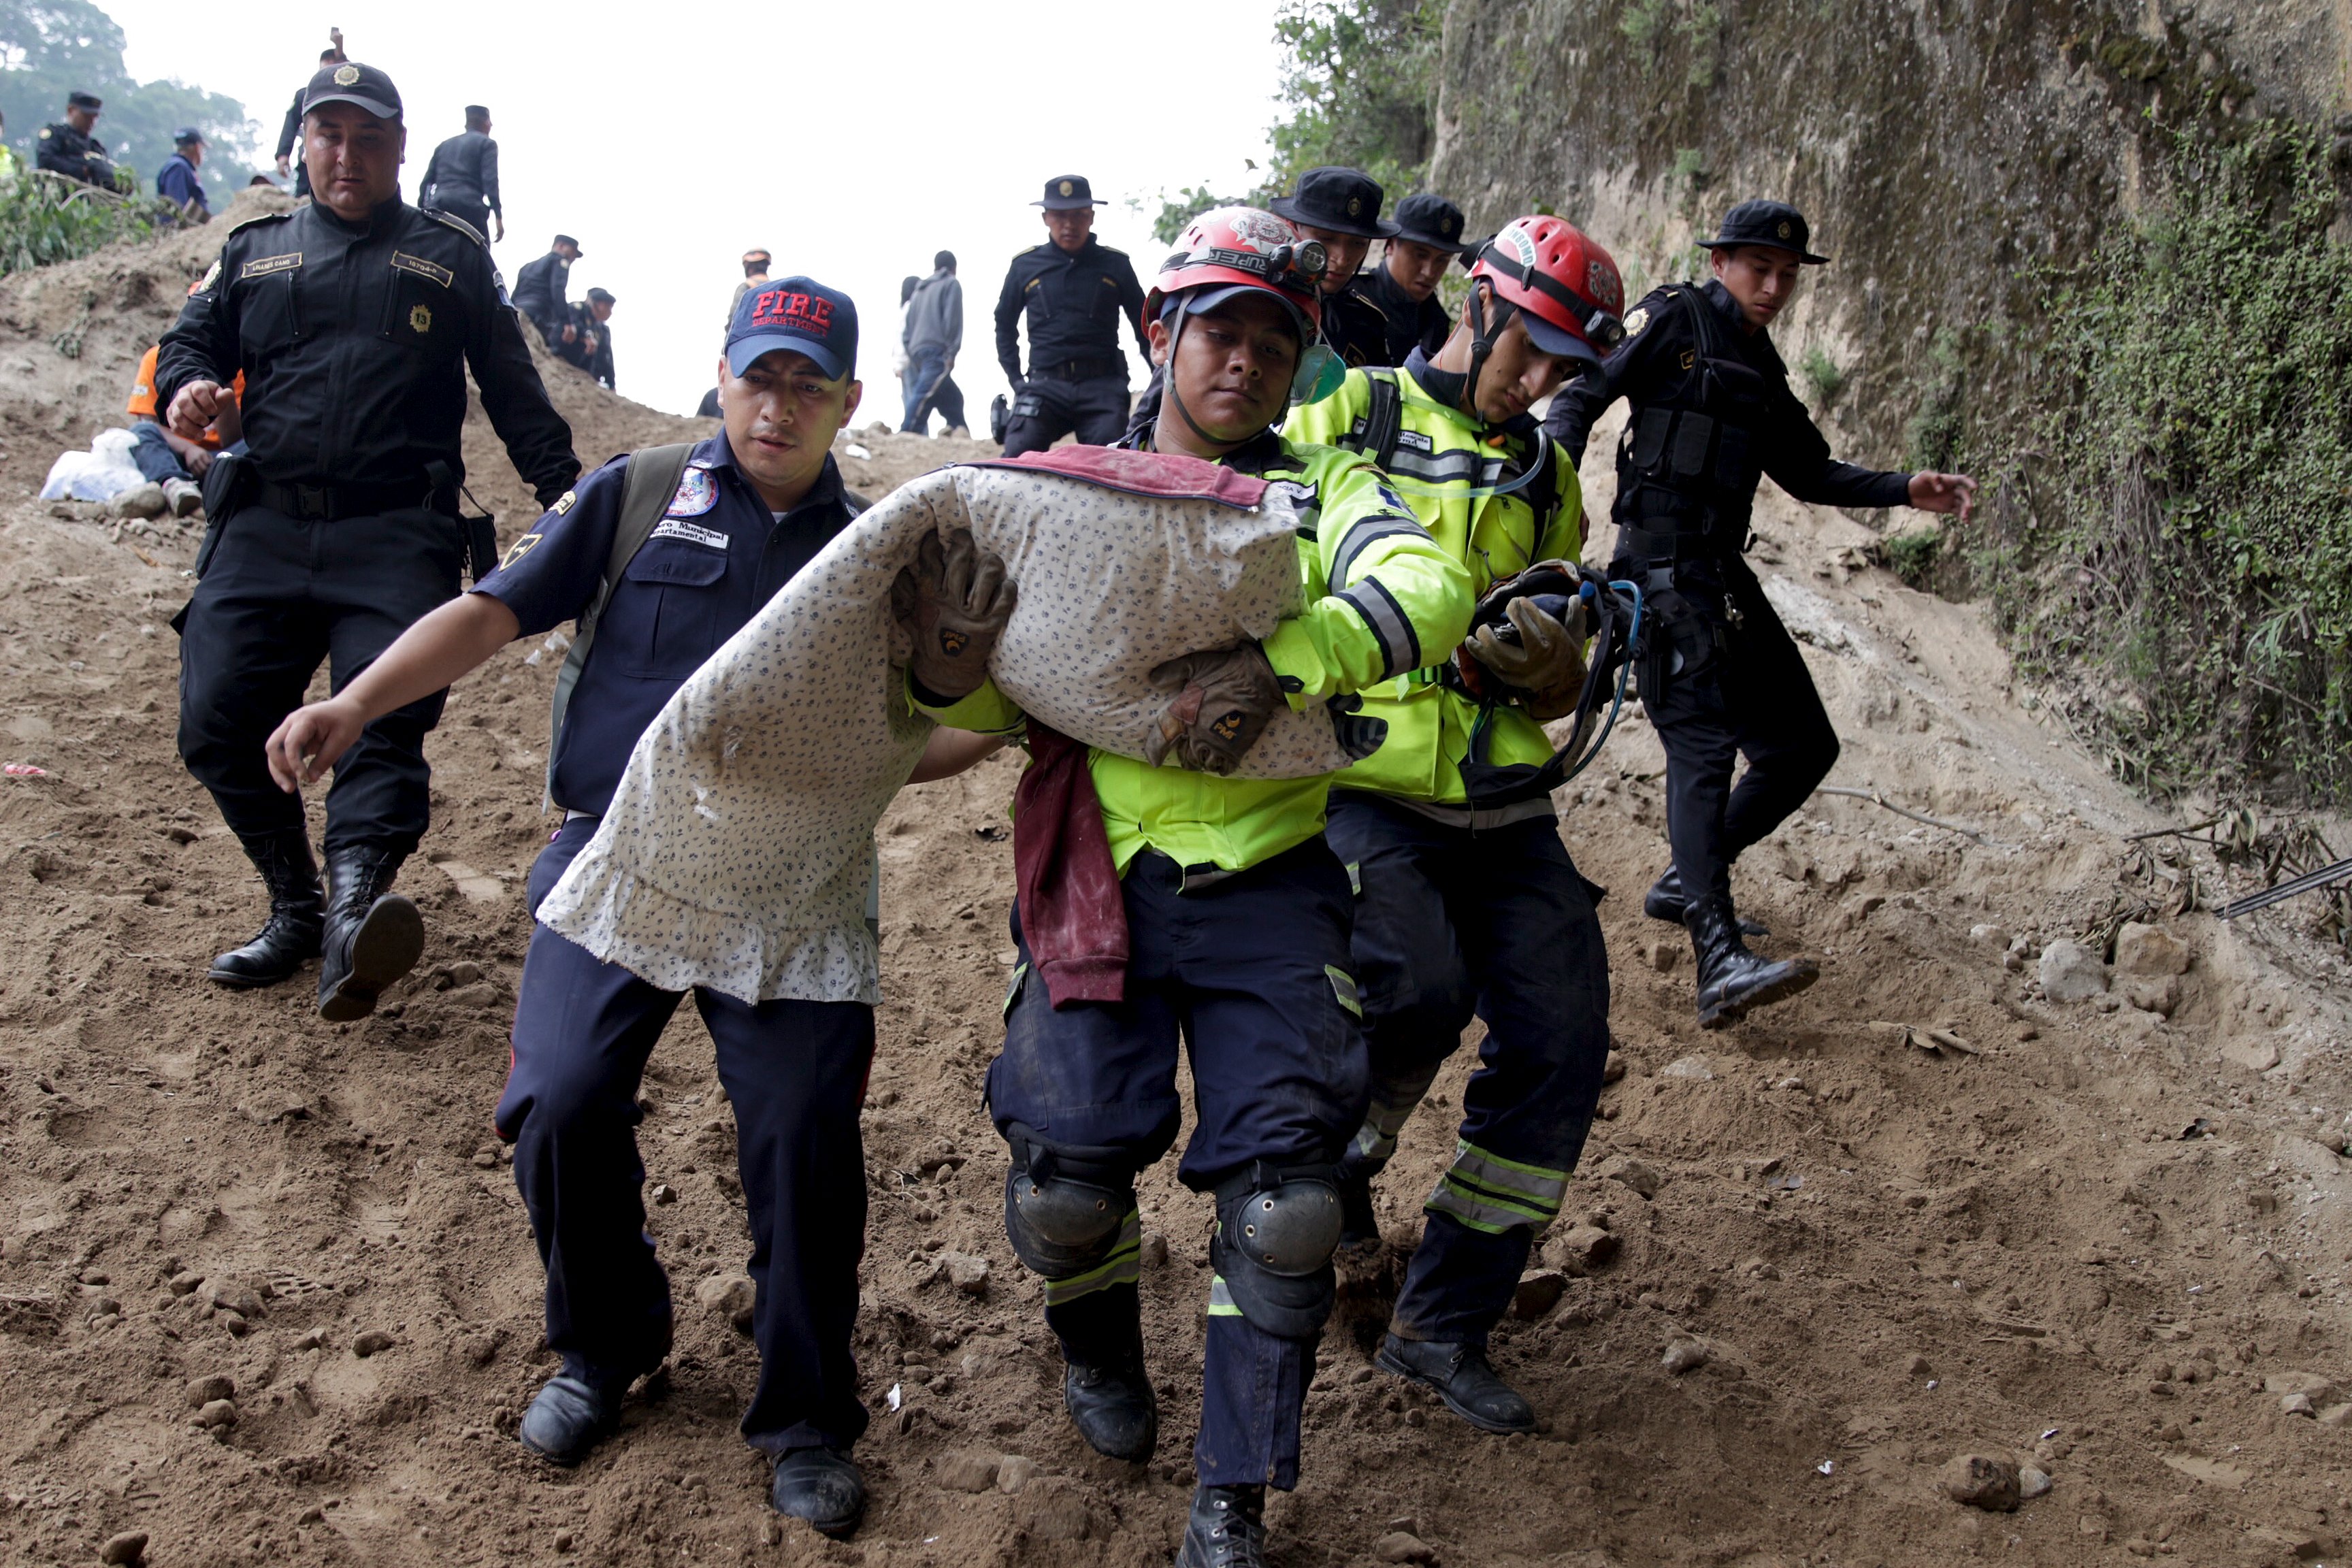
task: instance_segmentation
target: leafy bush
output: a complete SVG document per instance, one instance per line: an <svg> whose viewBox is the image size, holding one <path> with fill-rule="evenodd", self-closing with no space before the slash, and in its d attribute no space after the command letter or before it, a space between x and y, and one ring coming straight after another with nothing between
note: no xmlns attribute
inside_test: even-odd
<svg viewBox="0 0 2352 1568"><path fill-rule="evenodd" d="M1820 345L1813 345L1802 355L1798 367L1800 375L1811 395L1811 405L1817 413L1833 405L1847 384L1847 374Z"/></svg>
<svg viewBox="0 0 2352 1568"><path fill-rule="evenodd" d="M1415 189L1434 144L1433 110L1444 0L1282 0L1275 23L1276 42L1287 59L1280 94L1288 116L1270 130L1276 157L1264 189L1271 195L1288 190L1299 171L1326 163L1360 167L1386 187L1391 203Z"/></svg>
<svg viewBox="0 0 2352 1568"><path fill-rule="evenodd" d="M2225 794L2262 792L2322 805L2352 801L2352 248L2329 236L2342 208L2322 130L2275 123L2210 140L2175 132L2154 201L2137 219L2120 223L2084 265L2048 277L2040 351L2022 369L2043 391L2032 411L1970 437L1997 476L1971 561L2029 671L2100 699L2084 705L2124 775L2161 792L2217 782Z"/></svg>
<svg viewBox="0 0 2352 1568"><path fill-rule="evenodd" d="M43 173L20 176L13 187L0 191L0 275L85 256L117 239L144 237L155 230L153 204L124 199Z"/></svg>
<svg viewBox="0 0 2352 1568"><path fill-rule="evenodd" d="M1879 544L1887 564L1908 586L1925 591L1930 587L1942 552L1944 537L1939 529L1929 528L1886 537Z"/></svg>

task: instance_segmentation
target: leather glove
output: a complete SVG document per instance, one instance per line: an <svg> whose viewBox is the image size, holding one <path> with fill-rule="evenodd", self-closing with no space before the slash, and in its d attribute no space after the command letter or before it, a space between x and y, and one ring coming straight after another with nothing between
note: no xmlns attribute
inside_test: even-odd
<svg viewBox="0 0 2352 1568"><path fill-rule="evenodd" d="M1006 578L1003 560L978 548L969 531L956 531L944 545L936 529L922 540L915 564L902 570L893 584L891 597L894 616L911 643L911 675L925 694L952 703L977 690L987 680L989 661L1015 605L1016 585Z"/></svg>
<svg viewBox="0 0 2352 1568"><path fill-rule="evenodd" d="M1470 649L1482 665L1507 685L1528 695L1528 709L1538 721L1559 717L1572 710L1587 674L1583 655L1585 610L1580 601L1571 605L1564 622L1546 613L1532 598L1523 597L1510 601L1505 614L1518 637L1507 641L1493 626L1480 627L1469 640Z"/></svg>
<svg viewBox="0 0 2352 1568"><path fill-rule="evenodd" d="M1145 761L1156 768L1172 747L1185 768L1222 776L1232 773L1286 700L1273 668L1256 643L1245 643L1233 648L1184 655L1156 667L1147 678L1154 690L1171 695L1156 731L1146 740Z"/></svg>

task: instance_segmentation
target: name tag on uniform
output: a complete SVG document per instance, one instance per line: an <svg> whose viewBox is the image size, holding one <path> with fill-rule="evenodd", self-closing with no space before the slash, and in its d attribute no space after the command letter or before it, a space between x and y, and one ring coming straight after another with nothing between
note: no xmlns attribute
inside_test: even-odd
<svg viewBox="0 0 2352 1568"><path fill-rule="evenodd" d="M389 262L393 268L408 272L429 279L446 289L452 284L455 276L451 270L430 260L406 253L394 251Z"/></svg>
<svg viewBox="0 0 2352 1568"><path fill-rule="evenodd" d="M649 536L652 540L675 539L722 552L729 548L729 537L725 532L673 518L667 518L659 522Z"/></svg>
<svg viewBox="0 0 2352 1568"><path fill-rule="evenodd" d="M252 259L244 264L239 274L240 279L250 279L293 269L302 265L303 256L301 251Z"/></svg>

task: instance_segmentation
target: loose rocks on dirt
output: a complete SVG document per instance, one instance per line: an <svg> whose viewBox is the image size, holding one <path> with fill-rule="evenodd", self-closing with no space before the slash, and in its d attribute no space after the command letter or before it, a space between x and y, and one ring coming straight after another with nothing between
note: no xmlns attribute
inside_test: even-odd
<svg viewBox="0 0 2352 1568"><path fill-rule="evenodd" d="M697 1300L708 1310L726 1316L738 1330L748 1330L751 1322L756 1296L756 1286L747 1274L715 1275L703 1280L697 1288Z"/></svg>
<svg viewBox="0 0 2352 1568"><path fill-rule="evenodd" d="M969 1493L982 1493L997 1484L1003 1460L1001 1456L976 1450L966 1450L944 1456L939 1462L937 1473L939 1484L948 1490Z"/></svg>
<svg viewBox="0 0 2352 1568"><path fill-rule="evenodd" d="M1435 1561L1435 1552L1428 1544L1413 1534L1402 1531L1392 1531L1384 1535L1374 1544L1373 1554L1378 1561L1388 1563L1430 1563Z"/></svg>
<svg viewBox="0 0 2352 1568"><path fill-rule="evenodd" d="M2038 973L2045 997L2055 1003L2085 1002L2106 992L2109 984L2106 967L2095 952L2072 940L2062 939L2047 944L2040 958Z"/></svg>
<svg viewBox="0 0 2352 1568"><path fill-rule="evenodd" d="M100 1563L135 1568L145 1561L144 1554L150 1537L146 1531L130 1531L117 1534L108 1539L100 1549Z"/></svg>
<svg viewBox="0 0 2352 1568"><path fill-rule="evenodd" d="M2021 1499L2019 1468L2008 1461L1985 1455L1956 1455L1943 1468L1938 1478L1946 1493L1956 1502L1991 1511L2015 1511Z"/></svg>

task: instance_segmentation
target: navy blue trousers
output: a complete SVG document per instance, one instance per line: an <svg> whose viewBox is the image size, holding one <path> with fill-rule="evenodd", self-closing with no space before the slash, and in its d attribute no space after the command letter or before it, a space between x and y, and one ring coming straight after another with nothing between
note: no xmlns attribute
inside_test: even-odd
<svg viewBox="0 0 2352 1568"><path fill-rule="evenodd" d="M1114 375L1071 382L1045 376L1031 376L1014 401L1003 454L1009 458L1048 447L1065 435L1075 434L1079 444L1109 445L1118 440L1128 428L1129 399L1124 372Z"/></svg>
<svg viewBox="0 0 2352 1568"><path fill-rule="evenodd" d="M1675 867L1688 899L1730 894L1730 867L1740 854L1772 833L1827 777L1840 752L1840 742L1798 647L1745 563L1732 560L1722 566L1729 595L1744 621L1724 653L1697 673L1672 678L1663 692L1640 694L1666 756L1665 795L1667 827ZM1743 755L1748 764L1734 787L1734 763Z"/></svg>
<svg viewBox="0 0 2352 1568"><path fill-rule="evenodd" d="M1261 1162L1282 1167L1333 1163L1364 1111L1367 1078L1348 951L1349 889L1344 870L1320 838L1188 893L1175 861L1150 850L1132 862L1123 883L1130 946L1124 1002L1053 1009L1014 917L1019 957L1003 1049L988 1071L989 1107L1001 1132L1095 1159L1116 1150L1139 1172L1171 1149L1180 1124L1176 1076L1180 1041L1190 1049L1197 1124L1180 1164L1179 1178L1194 1191L1212 1191ZM1314 1371L1314 1341L1282 1338L1254 1324L1215 1293L1209 1318L1196 1472L1202 1484L1297 1486L1303 1395ZM1078 1316L1136 1310L1134 1286L1123 1283L1048 1312L1058 1333L1069 1334Z"/></svg>
<svg viewBox="0 0 2352 1568"><path fill-rule="evenodd" d="M421 509L334 521L304 521L257 505L241 508L225 522L217 548L181 618L180 753L193 775L211 792L227 825L244 839L304 828L302 798L279 790L269 776L262 745L279 721L299 706L320 662L330 662L332 689L339 692L414 622L457 594L461 552L456 521ZM429 820L429 773L423 739L438 722L446 693L436 693L372 721L338 763L326 799L326 849L367 846L402 856L413 853Z"/></svg>
<svg viewBox="0 0 2352 1568"><path fill-rule="evenodd" d="M1478 1067L1465 1086L1456 1155L1425 1204L1426 1223L1396 1304L1392 1327L1408 1338L1482 1344L1511 1299L1536 1237L1556 1216L1596 1110L1609 1044L1609 982L1604 943L1589 885L1574 867L1549 815L1485 831L1450 826L1374 794L1335 789L1329 805L1328 837L1359 885L1351 950L1363 993L1372 1069L1371 1108L1345 1157L1350 1173L1377 1173L1394 1152L1396 1135L1475 1016L1487 1025Z"/></svg>
<svg viewBox="0 0 2352 1568"><path fill-rule="evenodd" d="M873 1013L865 1004L779 1000L751 1005L704 988L694 998L716 1047L717 1068L737 1120L738 1163L754 1247L748 1269L756 1286L753 1328L761 1373L741 1428L749 1443L772 1455L819 1445L846 1452L866 1427L851 1352L866 1206L859 1115L875 1045ZM626 1380L656 1365L670 1344L669 1284L645 1226L635 1097L646 1059L684 994L656 987L540 925L534 928L518 1003L510 1074L496 1114L499 1135L515 1144L514 1170L547 1273L547 1339L572 1374L600 1384ZM533 910L595 828L594 819L574 818L541 856L530 879Z"/></svg>

